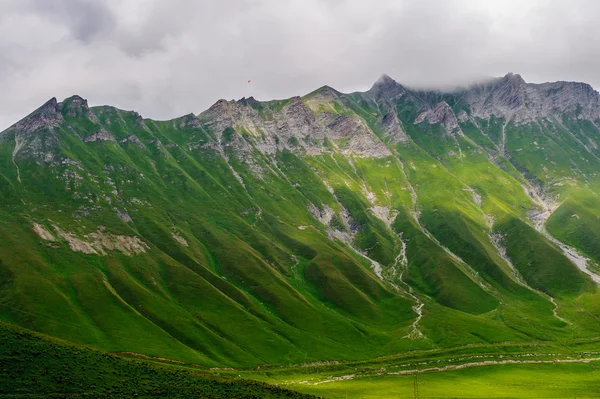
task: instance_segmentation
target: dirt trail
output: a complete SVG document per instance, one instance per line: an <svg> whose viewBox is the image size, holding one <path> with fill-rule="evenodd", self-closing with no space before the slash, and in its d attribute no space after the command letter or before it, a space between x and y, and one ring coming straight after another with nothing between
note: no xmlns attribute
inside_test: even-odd
<svg viewBox="0 0 600 399"><path fill-rule="evenodd" d="M567 363L589 363L593 361L600 361L600 357L594 357L596 358L574 359L562 359L540 360L511 360L511 359L495 361L487 361L467 363L458 365L451 365L440 367L434 367L422 369L404 370L396 372L387 373L393 375L402 375L418 373L433 372L439 372L464 369L467 368L508 364L534 364Z"/></svg>
<svg viewBox="0 0 600 399"><path fill-rule="evenodd" d="M468 368L481 367L510 364L546 364L569 363L587 363L600 361L600 357L595 357L591 358L569 359L562 359L516 360L512 359L500 360L493 360L474 362L436 367L432 367L419 369L410 369L393 372L386 372L382 369L370 373L360 374L357 373L348 375L338 376L332 376L320 381L292 381L282 383L278 385L319 385L332 382L362 378L376 377L395 375L409 375L421 373L440 372L459 370Z"/></svg>

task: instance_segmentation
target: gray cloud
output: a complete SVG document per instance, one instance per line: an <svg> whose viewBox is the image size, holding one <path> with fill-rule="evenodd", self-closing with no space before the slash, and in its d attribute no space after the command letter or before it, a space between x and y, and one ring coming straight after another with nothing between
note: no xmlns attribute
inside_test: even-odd
<svg viewBox="0 0 600 399"><path fill-rule="evenodd" d="M91 104L110 104L127 109L135 109L149 118L169 118L206 109L219 98L238 98L251 95L264 100L304 94L326 84L343 91L364 90L384 71L404 84L425 87L446 87L465 84L485 77L502 75L510 71L521 73L527 81L580 80L600 88L600 25L595 20L600 11L600 3L594 0L381 0L373 3L359 0L55 0L0 0L0 129L5 128L54 95L59 99L76 93L88 98Z"/></svg>
<svg viewBox="0 0 600 399"><path fill-rule="evenodd" d="M51 22L62 24L69 29L74 38L83 42L89 42L100 35L108 32L114 28L116 20L115 16L112 11L107 5L100 1L88 0L27 0L20 3L24 11L33 13L43 18L48 18Z"/></svg>

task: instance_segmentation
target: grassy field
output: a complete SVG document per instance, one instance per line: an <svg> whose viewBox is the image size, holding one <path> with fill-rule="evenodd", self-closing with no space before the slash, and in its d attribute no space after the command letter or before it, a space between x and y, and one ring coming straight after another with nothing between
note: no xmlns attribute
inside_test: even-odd
<svg viewBox="0 0 600 399"><path fill-rule="evenodd" d="M598 398L600 394L600 361L584 364L501 365L433 373L422 373L417 375L385 376L326 383L314 386L300 385L289 385L290 388L303 392L335 399L355 398L360 399L374 398L387 399L414 398L416 382L419 398L540 398L548 399L555 398Z"/></svg>

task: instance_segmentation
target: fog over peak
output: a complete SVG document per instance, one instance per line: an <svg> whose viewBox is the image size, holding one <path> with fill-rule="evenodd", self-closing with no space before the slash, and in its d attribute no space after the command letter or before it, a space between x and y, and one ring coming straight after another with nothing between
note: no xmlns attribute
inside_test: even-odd
<svg viewBox="0 0 600 399"><path fill-rule="evenodd" d="M63 98L77 92L90 101L90 105L107 104L138 111L144 116L163 119L204 110L220 98L254 98L264 100L302 95L324 85L346 92L367 90L384 72L399 83L410 87L448 89L506 75L508 71L519 72L527 82L566 80L585 82L600 88L600 24L595 20L600 11L600 3L590 0L558 1L384 0L373 3L356 0L229 0L225 1L157 0L0 0L0 86L3 94L0 99L0 129L7 127L51 97Z"/></svg>

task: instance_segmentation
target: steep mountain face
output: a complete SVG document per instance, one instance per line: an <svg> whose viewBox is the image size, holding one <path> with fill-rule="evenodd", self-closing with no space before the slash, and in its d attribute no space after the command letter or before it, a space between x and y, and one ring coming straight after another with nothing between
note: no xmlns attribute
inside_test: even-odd
<svg viewBox="0 0 600 399"><path fill-rule="evenodd" d="M600 128L600 97L589 85L567 82L529 84L516 74L451 92L407 89L384 74L368 92L344 94L326 86L303 97L265 102L250 99L219 101L202 113L160 122L108 106L91 107L77 95L59 103L54 98L0 135L0 319L23 327L106 350L136 352L214 366L248 366L345 359L364 359L408 350L480 343L578 338L598 335L600 239Z"/></svg>

